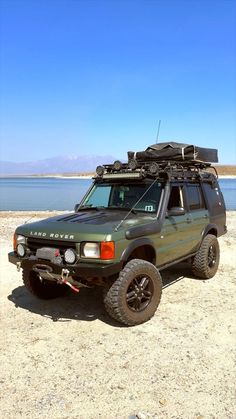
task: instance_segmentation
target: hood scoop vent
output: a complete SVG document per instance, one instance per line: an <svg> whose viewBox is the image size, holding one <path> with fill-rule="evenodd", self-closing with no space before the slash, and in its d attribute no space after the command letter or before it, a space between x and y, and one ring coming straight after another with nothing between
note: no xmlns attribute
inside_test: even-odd
<svg viewBox="0 0 236 419"><path fill-rule="evenodd" d="M73 214L68 215L70 216L66 216L57 220L58 221L62 222L73 221L73 220L78 218L84 215L84 213L79 214L77 213L73 213Z"/></svg>
<svg viewBox="0 0 236 419"><path fill-rule="evenodd" d="M106 215L104 212L100 213L93 214L89 214L85 212L83 212L79 214L78 213L62 218L57 221L62 222L81 223L87 223L89 224L97 221L98 220L104 219L105 215Z"/></svg>

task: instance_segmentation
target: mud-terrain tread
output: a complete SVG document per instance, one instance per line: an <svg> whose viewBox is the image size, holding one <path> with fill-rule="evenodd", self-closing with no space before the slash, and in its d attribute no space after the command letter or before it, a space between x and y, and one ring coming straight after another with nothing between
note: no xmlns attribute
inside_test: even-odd
<svg viewBox="0 0 236 419"><path fill-rule="evenodd" d="M67 292L68 290L66 286L65 285L55 284L51 281L46 281L43 283L41 283L36 272L31 271L27 270L23 270L22 276L23 282L28 291L37 298L47 300L56 298L64 296Z"/></svg>
<svg viewBox="0 0 236 419"><path fill-rule="evenodd" d="M129 326L133 326L148 321L154 315L157 308L159 304L161 299L162 289L162 282L161 277L158 270L152 263L139 259L134 259L129 261L120 273L117 279L113 283L109 289L106 294L104 292L104 302L107 313L113 318L119 322ZM121 305L120 298L120 293L125 292L126 294L127 284L127 279L137 268L146 269L153 272L152 273L154 276L156 273L156 278L157 286L155 300L155 302L153 297L154 307L147 317L146 314L146 310L143 311L143 315L138 321L130 319L130 318ZM149 276L151 273L149 271Z"/></svg>
<svg viewBox="0 0 236 419"><path fill-rule="evenodd" d="M217 237L211 234L208 234L203 240L200 247L198 251L194 257L192 264L192 268L193 274L197 277L201 279L209 279L213 277L216 273L218 268L220 256L220 252L219 245L217 238ZM209 247L214 244L214 246L216 246L217 255L216 256L216 262L213 268L209 267L207 262Z"/></svg>

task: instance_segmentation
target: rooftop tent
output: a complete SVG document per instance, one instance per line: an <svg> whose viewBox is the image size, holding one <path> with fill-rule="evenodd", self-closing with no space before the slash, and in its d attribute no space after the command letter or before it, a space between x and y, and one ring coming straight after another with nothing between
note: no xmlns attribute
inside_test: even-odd
<svg viewBox="0 0 236 419"><path fill-rule="evenodd" d="M145 151L138 152L136 153L128 152L129 159L135 157L139 161L158 161L156 162L165 161L188 161L205 162L218 163L217 149L204 148L193 145L183 143L171 142L166 142L152 145L148 147Z"/></svg>

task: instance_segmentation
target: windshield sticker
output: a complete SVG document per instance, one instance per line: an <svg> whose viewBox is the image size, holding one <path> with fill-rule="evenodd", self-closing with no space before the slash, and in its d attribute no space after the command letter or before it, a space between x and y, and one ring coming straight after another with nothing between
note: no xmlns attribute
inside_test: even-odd
<svg viewBox="0 0 236 419"><path fill-rule="evenodd" d="M153 205L146 205L145 207L145 211L148 212L153 212L154 210Z"/></svg>

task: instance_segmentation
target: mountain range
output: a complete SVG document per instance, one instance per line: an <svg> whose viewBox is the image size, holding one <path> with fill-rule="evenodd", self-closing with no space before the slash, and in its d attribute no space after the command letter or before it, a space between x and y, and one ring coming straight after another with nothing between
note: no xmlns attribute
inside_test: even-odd
<svg viewBox="0 0 236 419"><path fill-rule="evenodd" d="M113 163L116 158L110 155L106 155L102 156L61 156L45 159L35 161L19 162L0 161L0 176L25 175L38 175L51 174L74 173L84 173L95 172L96 167L97 165Z"/></svg>

